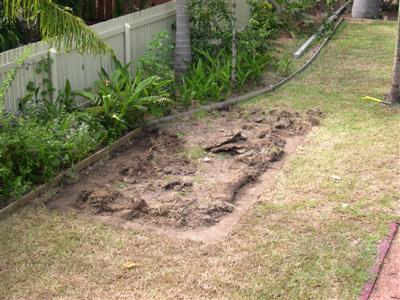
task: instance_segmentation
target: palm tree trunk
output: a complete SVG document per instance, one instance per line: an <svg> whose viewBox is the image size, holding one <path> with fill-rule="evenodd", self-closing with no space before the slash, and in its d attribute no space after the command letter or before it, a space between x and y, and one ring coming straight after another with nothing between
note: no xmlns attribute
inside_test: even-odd
<svg viewBox="0 0 400 300"><path fill-rule="evenodd" d="M232 0L232 8L233 12L232 17L232 25L231 23L232 29L232 63L231 82L231 86L234 87L236 86L236 78L237 58L237 38L236 19L236 1Z"/></svg>
<svg viewBox="0 0 400 300"><path fill-rule="evenodd" d="M191 44L190 35L190 29L189 16L187 10L187 5L186 0L176 0L176 17L177 21L176 28L176 34L175 57L175 72L177 80L180 80L182 76L187 70L192 62Z"/></svg>
<svg viewBox="0 0 400 300"><path fill-rule="evenodd" d="M374 19L380 17L381 13L380 8L380 4L379 0L354 0L352 10L352 17L355 18L359 18Z"/></svg>
<svg viewBox="0 0 400 300"><path fill-rule="evenodd" d="M400 92L399 88L400 80L400 5L399 7L398 22L397 35L397 39L396 44L394 61L393 68L392 80L391 87L388 98L391 104L396 104L400 102Z"/></svg>

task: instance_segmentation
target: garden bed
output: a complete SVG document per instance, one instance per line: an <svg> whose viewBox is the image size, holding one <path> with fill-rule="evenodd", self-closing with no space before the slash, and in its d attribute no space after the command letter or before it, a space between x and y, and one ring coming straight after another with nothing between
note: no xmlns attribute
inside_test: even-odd
<svg viewBox="0 0 400 300"><path fill-rule="evenodd" d="M248 110L233 108L228 111L215 112L205 120L187 120L168 125L162 128L155 127L144 130L142 134L113 153L110 160L80 174L80 180L75 184L62 188L48 205L50 208L65 212L74 212L97 219L129 227L133 224L171 230L184 231L209 227L218 223L223 217L232 213L240 199L247 202L257 200L257 185L259 195L267 187L260 177L269 170L288 153L292 152L314 125L318 125L322 114L319 110L311 110L302 115L294 111L278 110L267 113L259 109ZM229 223L235 223L236 215Z"/></svg>

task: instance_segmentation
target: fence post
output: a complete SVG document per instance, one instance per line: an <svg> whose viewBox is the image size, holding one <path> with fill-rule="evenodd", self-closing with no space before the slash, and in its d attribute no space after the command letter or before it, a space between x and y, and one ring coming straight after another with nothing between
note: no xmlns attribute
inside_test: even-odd
<svg viewBox="0 0 400 300"><path fill-rule="evenodd" d="M131 25L127 23L124 24L125 30L124 34L125 40L125 64L127 64L131 62Z"/></svg>
<svg viewBox="0 0 400 300"><path fill-rule="evenodd" d="M51 95L51 99L54 100L56 99L59 89L59 85L57 67L57 50L53 48L52 47L49 51L50 59L50 74L49 79L51 83L54 90Z"/></svg>

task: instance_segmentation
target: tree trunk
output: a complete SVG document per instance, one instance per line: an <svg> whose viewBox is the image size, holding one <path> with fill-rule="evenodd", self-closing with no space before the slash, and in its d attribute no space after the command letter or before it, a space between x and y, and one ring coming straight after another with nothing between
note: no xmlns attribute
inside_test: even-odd
<svg viewBox="0 0 400 300"><path fill-rule="evenodd" d="M375 19L379 17L380 17L381 13L380 4L379 0L354 0L352 10L352 17L354 18L358 18Z"/></svg>
<svg viewBox="0 0 400 300"><path fill-rule="evenodd" d="M175 57L175 72L177 80L179 81L184 73L186 72L192 62L191 44L190 35L190 29L189 16L187 10L187 5L186 0L176 0L176 17L177 21L176 26L176 34Z"/></svg>
<svg viewBox="0 0 400 300"><path fill-rule="evenodd" d="M232 88L236 86L236 78L237 58L237 38L236 19L236 0L232 0L233 15L232 16L232 63L231 80L231 84Z"/></svg>
<svg viewBox="0 0 400 300"><path fill-rule="evenodd" d="M399 91L400 71L400 6L399 9L397 29L397 39L396 44L394 61L393 68L392 80L391 87L388 98L391 104L398 104L400 101L400 89Z"/></svg>

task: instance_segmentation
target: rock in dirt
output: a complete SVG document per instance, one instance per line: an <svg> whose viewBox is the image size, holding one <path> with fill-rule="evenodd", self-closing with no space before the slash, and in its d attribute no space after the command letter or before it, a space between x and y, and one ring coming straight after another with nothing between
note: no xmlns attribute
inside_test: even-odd
<svg viewBox="0 0 400 300"><path fill-rule="evenodd" d="M317 109L311 109L306 112L307 117L308 115L308 120L311 124L313 126L319 126L321 121L320 121L321 119L324 115L322 111L320 109L316 108Z"/></svg>
<svg viewBox="0 0 400 300"><path fill-rule="evenodd" d="M269 114L269 122L274 129L288 129L292 127L295 121L295 119L299 117L299 115L297 112L293 112L285 110L271 110Z"/></svg>
<svg viewBox="0 0 400 300"><path fill-rule="evenodd" d="M254 125L248 124L244 124L242 127L243 130L253 130L255 128Z"/></svg>
<svg viewBox="0 0 400 300"><path fill-rule="evenodd" d="M215 203L210 205L206 208L204 212L210 217L206 218L204 219L206 219L208 223L212 223L216 221L216 218L213 218L212 216L219 213L231 213L234 209L234 205L233 203L221 201L222 202Z"/></svg>
<svg viewBox="0 0 400 300"><path fill-rule="evenodd" d="M234 174L228 175L225 182L221 182L212 194L212 198L215 202L220 203L234 203L235 196L240 189L249 182L253 180L256 172L248 172L243 170L238 174Z"/></svg>
<svg viewBox="0 0 400 300"><path fill-rule="evenodd" d="M148 158L150 158L147 156L145 157L138 157L133 161L126 163L125 163L121 166L119 174L123 176L134 177L139 176L145 173L149 172L152 167L152 166Z"/></svg>
<svg viewBox="0 0 400 300"><path fill-rule="evenodd" d="M82 210L89 210L93 211L98 214L104 212L114 212L115 210L110 206L120 195L120 192L104 188L100 188L95 190L90 191L84 190L80 192L77 196L75 203L75 207Z"/></svg>
<svg viewBox="0 0 400 300"><path fill-rule="evenodd" d="M245 151L245 145L243 145L235 143L229 143L216 147L211 148L210 151L213 153L221 153L223 152L233 154L237 154L244 153Z"/></svg>
<svg viewBox="0 0 400 300"><path fill-rule="evenodd" d="M246 141L247 137L243 135L241 131L238 131L233 134L223 138L215 143L211 145L204 147L205 150L208 151L215 153L222 152L237 152L235 151L244 147L240 146L240 142Z"/></svg>
<svg viewBox="0 0 400 300"><path fill-rule="evenodd" d="M269 114L268 121L272 130L282 131L283 130L290 135L302 135L308 132L311 128L311 127L319 124L319 120L318 111L309 111L307 114L307 118L302 117L299 113L294 111L288 110L272 110Z"/></svg>
<svg viewBox="0 0 400 300"><path fill-rule="evenodd" d="M259 133L257 137L260 139L262 139L266 137L266 136L271 134L271 130L269 129L265 130L263 130L263 131Z"/></svg>
<svg viewBox="0 0 400 300"><path fill-rule="evenodd" d="M193 183L191 182L184 182L177 180L173 180L175 181L168 182L164 187L165 190L170 190L174 189L176 191L188 191L193 185Z"/></svg>
<svg viewBox="0 0 400 300"><path fill-rule="evenodd" d="M130 211L125 215L125 219L127 220L131 220L138 217L140 214L141 213L148 213L149 209L148 205L146 201L142 199L138 199L140 200L134 200L131 202L131 206L129 209Z"/></svg>

